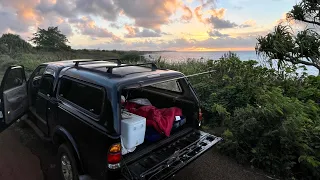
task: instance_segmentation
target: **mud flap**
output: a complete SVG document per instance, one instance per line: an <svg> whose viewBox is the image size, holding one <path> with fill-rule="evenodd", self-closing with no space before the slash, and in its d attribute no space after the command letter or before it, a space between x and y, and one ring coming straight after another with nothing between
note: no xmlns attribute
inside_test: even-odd
<svg viewBox="0 0 320 180"><path fill-rule="evenodd" d="M172 141L149 153L138 160L137 160L132 163L127 165L126 169L123 174L126 179L131 180L152 180L165 179L171 176L186 165L197 158L202 154L213 146L221 140L221 138L198 130L192 129L190 132Z"/></svg>

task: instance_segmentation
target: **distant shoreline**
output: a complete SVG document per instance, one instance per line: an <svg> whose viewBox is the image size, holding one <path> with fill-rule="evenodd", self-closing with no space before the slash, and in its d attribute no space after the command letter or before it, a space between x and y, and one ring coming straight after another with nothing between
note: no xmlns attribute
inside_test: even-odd
<svg viewBox="0 0 320 180"><path fill-rule="evenodd" d="M205 60L220 59L223 55L228 53L230 51L150 51L148 52L141 52L145 58L149 59L150 60L155 60L160 58L168 62L178 62L192 60L192 59L197 60ZM259 59L255 51L231 51L233 52L242 60L257 60Z"/></svg>
<svg viewBox="0 0 320 180"><path fill-rule="evenodd" d="M137 51L140 52L145 53L147 52L152 53L167 52L174 52L185 53L183 52L190 53L207 53L222 52L236 52L234 53L241 52L255 52L254 50L250 51L249 50L241 51L175 51L166 50L162 51Z"/></svg>

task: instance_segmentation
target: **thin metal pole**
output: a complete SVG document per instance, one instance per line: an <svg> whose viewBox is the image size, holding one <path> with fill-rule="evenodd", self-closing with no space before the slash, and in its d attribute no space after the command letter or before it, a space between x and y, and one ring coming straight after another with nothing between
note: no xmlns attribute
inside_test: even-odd
<svg viewBox="0 0 320 180"><path fill-rule="evenodd" d="M157 81L159 82L153 83L156 84L166 82L180 79L185 78L193 77L196 76L206 74L217 71L215 70L210 70L212 71L208 71L194 74L189 75L176 78L174 78L162 81Z"/></svg>
<svg viewBox="0 0 320 180"><path fill-rule="evenodd" d="M151 83L146 83L146 85L144 81L137 82L137 83L126 86L125 89L138 88L152 85L162 83L171 81L180 79L192 77L200 75L207 74L213 72L215 72L215 70L210 70L212 71L208 71L194 74L185 76L183 76L175 78L171 78L166 80L162 80ZM154 77L153 75L152 77Z"/></svg>
<svg viewBox="0 0 320 180"><path fill-rule="evenodd" d="M217 70L210 70L212 71L208 71L194 74L185 76L186 77L191 77L200 75L205 74L212 73L210 72L214 72Z"/></svg>

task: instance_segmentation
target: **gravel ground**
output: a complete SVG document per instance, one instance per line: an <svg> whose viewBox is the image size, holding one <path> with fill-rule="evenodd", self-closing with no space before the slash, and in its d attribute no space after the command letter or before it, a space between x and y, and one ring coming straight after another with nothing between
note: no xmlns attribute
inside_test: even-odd
<svg viewBox="0 0 320 180"><path fill-rule="evenodd" d="M11 180L54 180L58 179L58 171L56 166L55 153L53 146L49 143L46 143L40 140L35 134L32 129L20 122L13 125L4 132L0 134L0 179ZM238 164L233 160L220 154L213 148L199 158L177 173L172 179L175 180L190 180L188 179L207 180L211 179L220 180L257 180L270 179L261 172L257 170L245 167Z"/></svg>

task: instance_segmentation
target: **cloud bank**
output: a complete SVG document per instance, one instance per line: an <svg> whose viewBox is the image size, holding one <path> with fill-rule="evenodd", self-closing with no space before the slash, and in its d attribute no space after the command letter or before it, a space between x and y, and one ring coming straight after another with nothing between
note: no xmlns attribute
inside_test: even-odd
<svg viewBox="0 0 320 180"><path fill-rule="evenodd" d="M24 34L22 37L29 37L35 32L38 27L42 28L46 28L50 26L58 26L62 33L66 34L69 38L81 36L81 39L90 40L91 47L98 47L108 49L150 49L164 50L163 49L179 50L203 48L209 49L245 47L254 47L255 38L250 36L233 36L229 33L224 33L229 29L249 29L257 26L257 22L251 19L243 22L235 22L225 17L228 12L226 8L216 8L216 0L196 0L192 1L178 0L0 0L0 33L10 32ZM186 38L182 36L183 32L187 32L181 27L181 33L175 29L172 34L170 27L176 24L189 24L194 23L196 27L202 25L199 34L203 34L201 39ZM74 47L85 48L76 44L70 44Z"/></svg>

